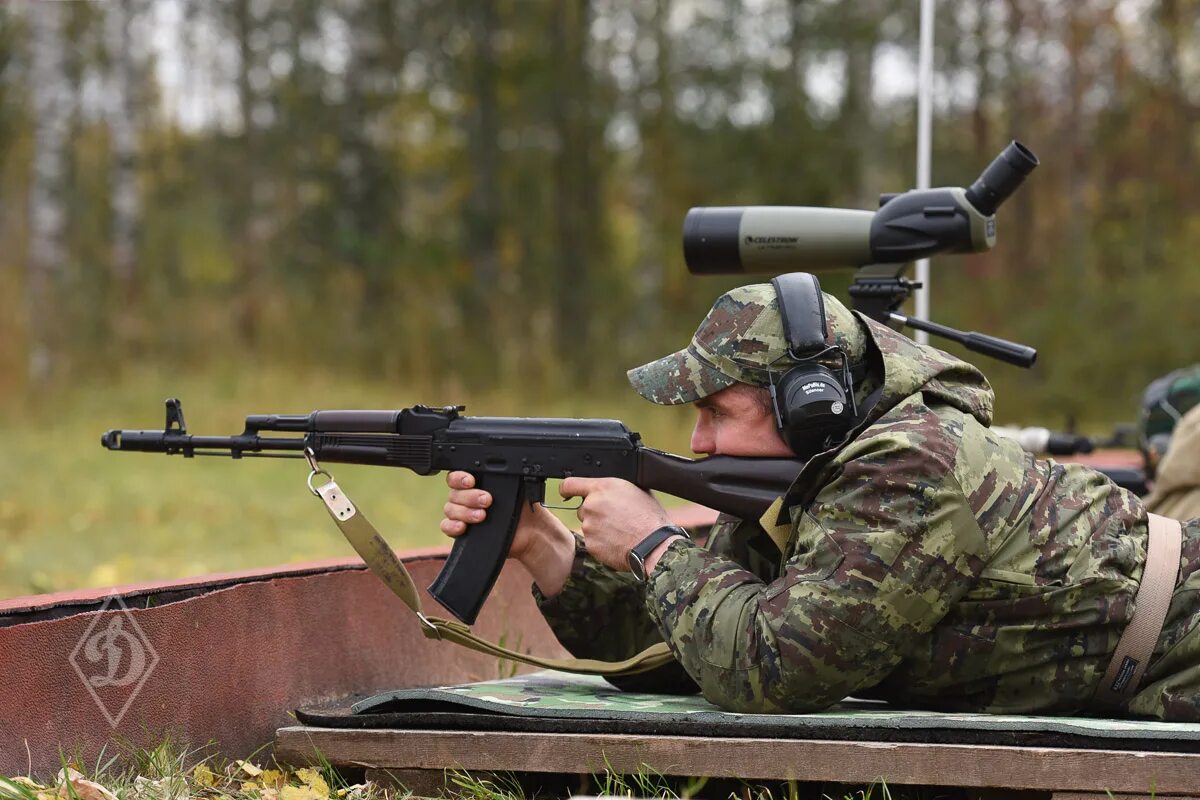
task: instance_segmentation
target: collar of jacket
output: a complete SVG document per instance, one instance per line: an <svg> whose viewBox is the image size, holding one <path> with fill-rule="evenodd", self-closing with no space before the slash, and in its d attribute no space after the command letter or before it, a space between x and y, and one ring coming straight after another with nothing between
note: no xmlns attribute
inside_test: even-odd
<svg viewBox="0 0 1200 800"><path fill-rule="evenodd" d="M985 391L963 392L960 401L964 409L985 424L991 424L992 396L985 377L975 367L934 348L917 343L908 337L858 312L853 312L865 325L869 334L867 360L869 366L880 371L882 392L879 398L840 442L810 458L782 497L777 507L772 505L775 515L775 526L764 525L768 530L791 523L791 508L808 506L823 487L836 478L842 469L837 459L846 446L887 413L927 387L951 391L939 381L939 376L947 371L966 370L962 375L978 380ZM770 509L762 521L769 522Z"/></svg>

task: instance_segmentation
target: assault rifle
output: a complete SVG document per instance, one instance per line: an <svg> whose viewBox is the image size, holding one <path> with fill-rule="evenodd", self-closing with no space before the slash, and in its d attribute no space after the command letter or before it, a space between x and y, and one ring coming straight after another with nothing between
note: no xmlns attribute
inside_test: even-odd
<svg viewBox="0 0 1200 800"><path fill-rule="evenodd" d="M715 456L693 460L644 446L639 435L617 420L461 416L464 406L433 407L418 405L399 410L326 410L304 415L248 415L243 433L232 436L198 436L187 432L180 400L166 400L166 424L164 430L111 430L103 434L102 443L107 449L198 456L308 458L316 473L320 462L345 463L408 468L421 476L461 469L475 474L477 487L491 492L494 501L484 522L469 526L466 534L457 538L445 565L429 589L432 596L465 624L472 624L497 578L510 548L524 503L543 503L546 479L571 477L619 477L648 490L658 490L743 518L758 518L785 492L804 464L796 460ZM263 435L290 432L299 436Z"/></svg>

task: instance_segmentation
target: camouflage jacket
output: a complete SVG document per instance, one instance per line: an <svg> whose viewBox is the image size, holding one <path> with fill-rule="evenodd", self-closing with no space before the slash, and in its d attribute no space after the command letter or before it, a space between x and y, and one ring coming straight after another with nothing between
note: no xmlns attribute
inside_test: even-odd
<svg viewBox="0 0 1200 800"><path fill-rule="evenodd" d="M599 565L580 546L572 575L560 595L538 601L561 642L577 656L618 659L665 639L679 666L613 682L627 689L700 692L718 706L735 711L800 713L824 708L853 693L918 708L1007 712L1084 712L1131 613L1146 554L1146 512L1139 499L1088 468L1036 459L989 429L993 395L985 378L972 366L863 318L884 387L882 397L845 445L811 458L783 500L782 513L763 520L776 539L757 521L720 520L706 547L680 540L671 545L644 586ZM1129 706L1130 713L1200 721L1200 594L1200 520L1186 524L1180 584L1141 691Z"/></svg>

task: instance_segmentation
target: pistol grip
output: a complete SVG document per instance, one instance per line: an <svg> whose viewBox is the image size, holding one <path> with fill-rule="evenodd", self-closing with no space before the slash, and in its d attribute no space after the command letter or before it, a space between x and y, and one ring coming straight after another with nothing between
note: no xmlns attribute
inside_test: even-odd
<svg viewBox="0 0 1200 800"><path fill-rule="evenodd" d="M468 625L474 623L481 607L492 589L509 551L524 506L526 489L525 479L521 476L479 474L475 476L477 488L488 491L493 498L484 522L468 526L466 533L456 539L446 563L429 588L430 594L457 618Z"/></svg>

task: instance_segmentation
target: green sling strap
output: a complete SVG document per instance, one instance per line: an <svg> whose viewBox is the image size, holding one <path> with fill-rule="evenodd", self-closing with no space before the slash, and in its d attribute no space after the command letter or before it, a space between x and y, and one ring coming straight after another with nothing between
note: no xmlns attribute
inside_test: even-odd
<svg viewBox="0 0 1200 800"><path fill-rule="evenodd" d="M673 656L665 643L659 643L624 661L611 662L589 659L563 659L545 658L517 652L476 636L468 626L456 620L427 616L423 612L419 593L407 569L376 529L349 499L329 474L312 463L313 471L309 478L309 489L324 502L326 509L345 537L373 573L417 615L425 638L448 641L478 652L546 668L601 676L634 674L650 670L673 661ZM313 487L312 480L317 474L329 477L329 481L318 487Z"/></svg>

